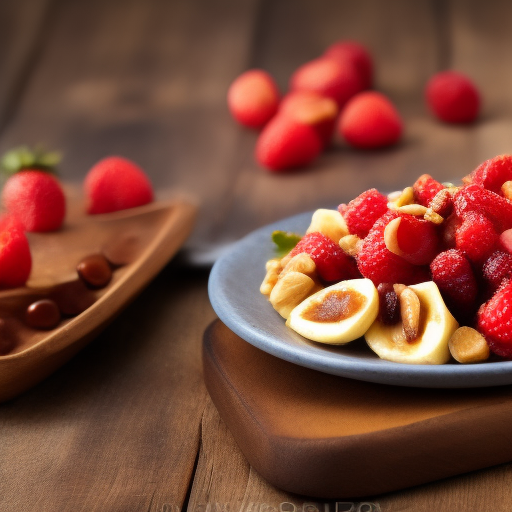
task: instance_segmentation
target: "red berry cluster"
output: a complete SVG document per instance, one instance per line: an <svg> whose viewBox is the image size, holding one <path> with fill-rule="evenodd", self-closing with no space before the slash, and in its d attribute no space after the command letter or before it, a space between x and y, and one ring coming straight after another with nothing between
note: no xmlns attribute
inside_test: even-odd
<svg viewBox="0 0 512 512"><path fill-rule="evenodd" d="M394 202L374 189L368 190L347 204L340 205L339 210L346 223L349 233L360 238L360 248L356 256L340 255L338 246L318 232L305 235L291 254L309 253L317 265L320 278L329 282L362 276L371 279L376 286L399 283L409 285L431 280L436 283L447 306L460 323L474 327L485 337L491 350L499 356L512 358L512 155L502 155L486 161L463 179L464 184L459 187L442 185L429 175L422 175L412 186L401 194L402 199L410 194L409 207Z"/></svg>
<svg viewBox="0 0 512 512"><path fill-rule="evenodd" d="M373 60L368 50L356 41L339 41L328 47L322 56L299 67L290 78L289 90L282 99L273 77L264 70L252 69L239 76L231 85L228 92L228 105L234 119L244 126L261 130L255 149L256 160L264 167L272 171L281 171L309 165L332 140L335 131L352 147L360 149L373 149L394 145L400 140L403 130L403 122L399 113L391 101L383 93L368 90L373 86ZM468 78L458 72L449 71L435 74L425 88L425 99L433 114L440 120L450 123L467 123L476 119L480 105L480 97L476 88Z"/></svg>
<svg viewBox="0 0 512 512"><path fill-rule="evenodd" d="M61 230L66 214L66 198L61 184L56 176L37 166L20 169L7 179L2 192L2 203L7 213L0 219L0 288L23 286L29 278L32 262L29 244L25 232L47 232ZM150 181L142 170L132 162L120 157L108 157L97 163L86 176L84 183L85 194L88 202L87 213L92 214L106 213L143 205L153 201L153 191Z"/></svg>

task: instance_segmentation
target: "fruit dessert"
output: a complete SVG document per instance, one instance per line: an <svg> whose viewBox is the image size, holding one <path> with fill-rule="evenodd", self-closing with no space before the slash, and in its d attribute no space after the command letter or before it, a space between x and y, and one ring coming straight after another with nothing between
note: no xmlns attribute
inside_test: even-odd
<svg viewBox="0 0 512 512"><path fill-rule="evenodd" d="M104 226L99 229L94 239L87 235L87 222L79 226L75 220L66 225L66 199L62 185L54 172L61 156L54 152L48 153L39 148L32 149L21 147L8 152L2 159L3 170L8 174L2 192L3 213L0 217L0 298L2 304L0 311L0 338L9 339L9 343L0 343L0 355L6 355L16 348L18 337L14 325L22 324L24 329L49 330L58 327L62 320L76 316L91 306L100 297L96 292L108 286L116 270L130 262L129 252L137 242L127 240L132 247L126 247L126 236L107 226L109 220L103 219ZM84 182L84 190L87 203L87 212L83 211L82 220L89 214L104 214L147 204L153 200L153 189L146 174L134 163L124 158L112 156L99 161L88 173ZM55 242L62 249L65 241L71 241L63 250L68 256L61 258L55 254ZM75 235L80 230L94 242L79 241ZM97 247L89 254L78 247ZM55 268L55 264L67 266L69 262L70 268ZM33 245L43 251L33 253ZM109 240L104 233L112 231ZM34 264L37 276L32 276Z"/></svg>
<svg viewBox="0 0 512 512"><path fill-rule="evenodd" d="M282 253L266 263L266 274L260 289L292 330L315 342L342 345L364 336L368 345L380 358L401 363L416 364L473 363L512 357L512 155L501 155L484 162L462 179L462 184L441 183L425 173L413 185L395 193L385 195L374 189L367 190L347 204L341 204L337 210L320 209L315 212L304 236L276 231L272 238Z"/></svg>

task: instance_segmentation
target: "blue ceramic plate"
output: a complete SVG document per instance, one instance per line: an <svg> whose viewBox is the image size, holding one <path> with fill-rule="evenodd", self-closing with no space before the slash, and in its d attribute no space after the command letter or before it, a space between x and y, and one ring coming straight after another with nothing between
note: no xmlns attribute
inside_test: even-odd
<svg viewBox="0 0 512 512"><path fill-rule="evenodd" d="M482 387L512 384L512 361L500 361L469 365L450 363L443 365L412 365L395 363L379 359L367 346L363 338L346 345L335 347L309 341L285 326L285 321L273 308L266 298L258 290L265 274L265 262L274 256L271 234L276 229L304 233L310 222L312 211L271 224L255 231L233 245L214 265L209 279L209 296L214 309L218 316L232 331L251 344L275 356L296 364L323 372L359 380L392 385L435 388L459 388Z"/></svg>

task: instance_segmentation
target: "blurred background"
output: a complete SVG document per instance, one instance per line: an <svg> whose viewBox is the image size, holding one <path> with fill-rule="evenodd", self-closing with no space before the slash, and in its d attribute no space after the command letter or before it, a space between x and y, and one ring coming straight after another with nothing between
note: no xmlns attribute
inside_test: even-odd
<svg viewBox="0 0 512 512"><path fill-rule="evenodd" d="M237 238L259 226L297 212L347 201L371 186L386 192L411 184L421 172L429 172L440 181L458 178L472 170L482 160L511 150L512 70L509 65L512 48L512 4L502 1L486 2L455 0L330 1L272 0L1 0L0 11L0 147L2 151L19 144L40 142L65 154L60 173L68 181L81 181L88 169L104 155L120 154L136 161L147 171L157 189L172 188L186 191L199 198L201 211L197 227L186 248L193 257L209 259L211 248ZM306 170L275 176L259 167L252 156L257 133L240 127L231 119L226 104L226 91L235 77L251 67L263 68L273 75L284 94L293 71L301 64L320 55L328 45L340 39L354 39L366 45L375 60L375 88L390 96L404 119L405 131L400 146L383 151L355 151L338 141ZM471 126L442 125L428 113L424 100L424 84L437 71L452 68L470 75L481 91L484 103L479 121Z"/></svg>

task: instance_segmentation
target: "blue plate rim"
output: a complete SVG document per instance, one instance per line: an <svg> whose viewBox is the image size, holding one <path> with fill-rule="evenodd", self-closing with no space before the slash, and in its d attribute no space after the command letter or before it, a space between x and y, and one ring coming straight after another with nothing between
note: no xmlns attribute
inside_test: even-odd
<svg viewBox="0 0 512 512"><path fill-rule="evenodd" d="M498 361L467 365L456 363L450 363L443 365L414 365L384 361L374 354L374 358L360 358L342 353L344 347L337 347L338 354L308 340L306 344L283 342L283 338L274 336L255 318L249 318L244 308L247 304L245 299L253 296L240 293L233 295L229 291L228 285L247 276L250 269L244 267L243 260L249 254L261 264L260 283L265 273L264 267L266 260L272 257L272 244L270 236L273 230L301 231L305 232L313 212L305 212L256 229L234 244L215 263L211 271L208 284L208 290L210 301L215 312L222 322L236 334L249 343L272 355L293 363L322 372L363 381L400 386L434 388L464 388L498 386L512 384L512 361ZM248 293L258 295L266 314L271 310L273 316L269 316L270 322L285 322L273 309L267 298L259 293L259 284L254 290L250 288ZM290 339L303 338L287 328ZM268 248L260 244L266 240Z"/></svg>

